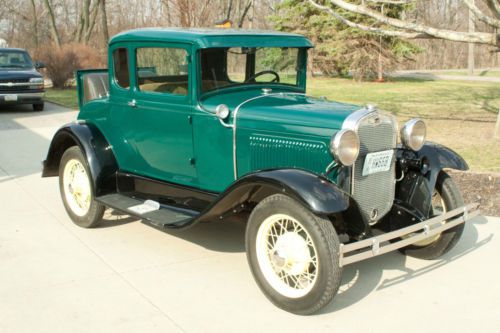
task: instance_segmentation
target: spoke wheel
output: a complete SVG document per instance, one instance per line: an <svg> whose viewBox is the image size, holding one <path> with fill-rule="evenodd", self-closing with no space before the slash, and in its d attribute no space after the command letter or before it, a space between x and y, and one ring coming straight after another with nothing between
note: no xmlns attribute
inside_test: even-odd
<svg viewBox="0 0 500 333"><path fill-rule="evenodd" d="M105 207L94 200L94 194L92 183L92 178L85 158L79 147L74 146L67 149L64 153L61 159L59 169L59 187L64 206L68 214L74 223L82 227L88 228L96 226L101 220L104 213Z"/></svg>
<svg viewBox="0 0 500 333"><path fill-rule="evenodd" d="M264 199L253 210L248 221L245 238L248 262L256 282L267 298L280 308L298 314L310 314L317 311L330 302L336 293L340 284L342 271L339 265L339 241L335 230L330 220L318 216L290 197L280 194L275 194Z"/></svg>
<svg viewBox="0 0 500 333"><path fill-rule="evenodd" d="M464 228L464 224L460 224L434 236L424 239L404 248L399 251L410 256L422 259L436 259L448 252L454 247L462 235ZM436 184L432 199L432 215L436 216L464 205L460 192L450 176L446 172L442 171L439 175Z"/></svg>
<svg viewBox="0 0 500 333"><path fill-rule="evenodd" d="M87 214L90 207L91 193L91 188L89 179L86 171L82 163L76 159L71 159L66 164L64 168L63 181L66 200L72 211L78 216L84 216Z"/></svg>
<svg viewBox="0 0 500 333"><path fill-rule="evenodd" d="M287 215L281 214L277 214L269 217L262 223L258 231L256 240L257 256L260 267L265 277L272 286L280 293L285 296L292 298L297 298L306 295L313 287L317 279L319 265L315 246L309 234L297 220Z"/></svg>

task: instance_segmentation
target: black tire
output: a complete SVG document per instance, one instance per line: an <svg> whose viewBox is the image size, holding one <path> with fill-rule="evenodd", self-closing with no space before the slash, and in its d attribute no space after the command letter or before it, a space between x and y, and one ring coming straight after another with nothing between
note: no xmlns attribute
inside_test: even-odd
<svg viewBox="0 0 500 333"><path fill-rule="evenodd" d="M39 103L33 104L33 110L36 111L43 111L44 109L44 102Z"/></svg>
<svg viewBox="0 0 500 333"><path fill-rule="evenodd" d="M264 199L257 205L250 215L246 230L246 247L247 259L254 278L261 290L270 301L280 308L293 313L303 315L314 313L329 303L337 292L341 281L342 269L339 265L339 253L340 243L335 229L330 221L315 215L296 201L282 194L275 194ZM317 276L312 288L303 296L294 298L288 297L277 291L269 282L262 271L257 255L257 235L260 227L267 218L276 214L286 214L299 222L309 235L313 242L318 260Z"/></svg>
<svg viewBox="0 0 500 333"><path fill-rule="evenodd" d="M410 246L400 249L401 252L406 255L417 258L430 260L438 258L451 250L458 242L463 232L464 224L462 223L441 233L438 239L429 245L423 246L410 245ZM443 200L446 211L449 211L464 205L461 193L452 179L446 172L442 171L439 175L437 180L435 189Z"/></svg>
<svg viewBox="0 0 500 333"><path fill-rule="evenodd" d="M67 163L72 160L77 160L82 164L88 177L91 179L91 174L85 158L81 150L78 146L72 146L65 151L61 159L59 170L59 185L61 197L65 208L68 214L74 223L80 227L89 228L97 226L101 222L105 208L101 203L95 201L94 194L94 190L92 186L92 182L90 180L90 205L86 214L82 216L77 215L72 209L70 205L67 201L64 183L64 170Z"/></svg>

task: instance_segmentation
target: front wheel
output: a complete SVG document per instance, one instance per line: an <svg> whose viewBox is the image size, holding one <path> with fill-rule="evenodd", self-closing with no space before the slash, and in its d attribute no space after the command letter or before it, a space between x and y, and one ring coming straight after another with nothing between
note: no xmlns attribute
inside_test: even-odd
<svg viewBox="0 0 500 333"><path fill-rule="evenodd" d="M250 216L246 231L246 242L247 258L253 275L261 290L276 306L293 313L306 315L315 312L330 302L336 293L340 285L342 270L339 264L339 242L335 229L330 221L315 215L293 199L281 194L276 194L265 199L257 205Z"/></svg>
<svg viewBox="0 0 500 333"><path fill-rule="evenodd" d="M44 109L44 102L40 102L40 103L33 104L33 110L36 111L43 111Z"/></svg>
<svg viewBox="0 0 500 333"><path fill-rule="evenodd" d="M64 206L68 214L76 225L86 228L90 228L98 225L101 220L104 213L105 207L101 204L95 201L93 191L89 168L82 152L78 146L74 146L67 149L62 156L59 169L59 182L60 192Z"/></svg>
<svg viewBox="0 0 500 333"><path fill-rule="evenodd" d="M439 234L422 240L400 250L403 254L422 259L435 259L450 251L456 244L460 238L463 232L464 224L462 223ZM442 171L438 177L432 199L432 215L436 216L464 205L461 193L452 179L446 172Z"/></svg>

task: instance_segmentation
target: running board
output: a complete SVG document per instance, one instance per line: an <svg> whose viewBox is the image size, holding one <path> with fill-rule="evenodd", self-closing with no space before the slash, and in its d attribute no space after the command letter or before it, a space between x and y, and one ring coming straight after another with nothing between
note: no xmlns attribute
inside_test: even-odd
<svg viewBox="0 0 500 333"><path fill-rule="evenodd" d="M143 200L116 193L102 196L96 198L97 201L108 207L122 211L130 215L140 218L145 222L159 228L179 228L185 226L191 222L193 218L197 216L196 212L165 205L161 205L157 202L149 200Z"/></svg>

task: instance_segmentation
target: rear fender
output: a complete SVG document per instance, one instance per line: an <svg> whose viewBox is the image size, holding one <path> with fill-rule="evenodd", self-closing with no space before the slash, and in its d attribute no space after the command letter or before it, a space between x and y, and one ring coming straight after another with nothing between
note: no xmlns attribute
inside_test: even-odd
<svg viewBox="0 0 500 333"><path fill-rule="evenodd" d="M119 169L116 160L110 145L96 126L89 123L75 122L62 126L56 133L52 139L46 159L43 163L42 177L58 176L59 172L59 165L63 154L70 146L79 146L83 153L87 161L91 173L94 192L96 196L102 195L116 191L115 173Z"/></svg>

